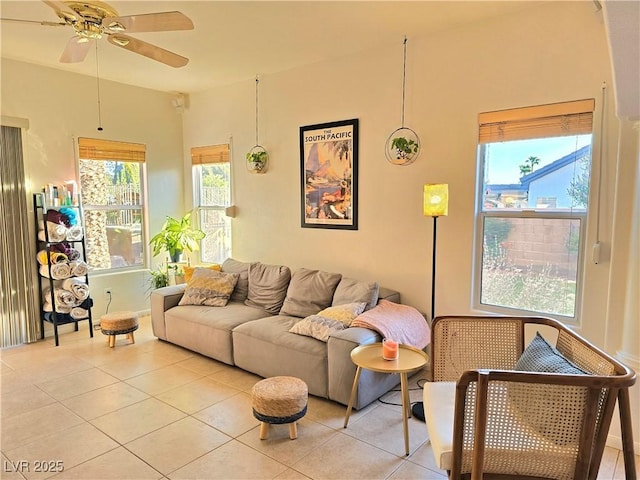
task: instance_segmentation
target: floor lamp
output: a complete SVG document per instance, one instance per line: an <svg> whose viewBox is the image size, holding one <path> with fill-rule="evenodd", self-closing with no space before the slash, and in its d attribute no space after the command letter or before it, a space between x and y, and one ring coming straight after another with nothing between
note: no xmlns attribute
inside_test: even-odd
<svg viewBox="0 0 640 480"><path fill-rule="evenodd" d="M435 315L435 290L436 268L436 250L437 228L437 217L448 215L448 184L424 184L424 193L423 210L424 216L429 216L433 217L432 267L431 302L431 321L432 323ZM424 407L423 402L419 401L412 406L412 412L413 416L425 421Z"/></svg>
<svg viewBox="0 0 640 480"><path fill-rule="evenodd" d="M426 184L424 187L424 198L423 207L424 215L433 217L433 232L432 255L432 273L431 296L431 321L433 321L435 314L435 291L436 269L436 251L437 229L437 220L439 216L446 216L448 213L448 184Z"/></svg>

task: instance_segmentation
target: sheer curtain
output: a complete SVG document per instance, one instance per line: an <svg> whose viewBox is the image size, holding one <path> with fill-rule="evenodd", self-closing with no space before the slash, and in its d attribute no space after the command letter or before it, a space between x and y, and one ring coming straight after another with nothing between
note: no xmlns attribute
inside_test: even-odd
<svg viewBox="0 0 640 480"><path fill-rule="evenodd" d="M36 287L38 280L35 271L35 253L34 240L31 236L29 226L31 221L28 214L30 208L25 187L21 129L2 125L0 133L0 316L1 321L0 338L0 347L12 346L35 341L39 338L40 330L38 297Z"/></svg>

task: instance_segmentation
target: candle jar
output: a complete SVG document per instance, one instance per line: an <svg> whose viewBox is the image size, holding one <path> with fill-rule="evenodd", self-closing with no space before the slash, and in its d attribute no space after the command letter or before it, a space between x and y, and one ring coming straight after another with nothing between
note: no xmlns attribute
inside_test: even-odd
<svg viewBox="0 0 640 480"><path fill-rule="evenodd" d="M384 338L382 341L382 355L383 359L388 360L394 360L398 359L399 353L399 347L398 342L391 339Z"/></svg>

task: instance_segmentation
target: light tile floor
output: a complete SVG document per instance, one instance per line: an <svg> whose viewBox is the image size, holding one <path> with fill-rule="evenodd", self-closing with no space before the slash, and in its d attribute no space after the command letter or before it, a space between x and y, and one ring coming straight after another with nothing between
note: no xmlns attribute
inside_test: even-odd
<svg viewBox="0 0 640 480"><path fill-rule="evenodd" d="M250 389L260 377L156 339L151 332L149 317L142 317L135 344L129 344L124 336L117 336L116 348L109 348L105 337L98 331L90 339L87 329L62 335L59 347L55 347L52 339L0 351L1 423L1 479L280 479L441 479L447 477L435 465L424 422L410 418L410 455L405 458L400 407L378 402L352 414L348 429L342 429L346 406L310 396L307 415L299 422L297 440L289 440L287 426L272 426L268 440L259 440L259 422L252 416ZM607 448L598 479L624 479L622 456L618 450ZM411 376L411 400L420 400L422 394L416 382L425 377L424 371ZM382 397L385 402L400 403L399 393L392 392Z"/></svg>

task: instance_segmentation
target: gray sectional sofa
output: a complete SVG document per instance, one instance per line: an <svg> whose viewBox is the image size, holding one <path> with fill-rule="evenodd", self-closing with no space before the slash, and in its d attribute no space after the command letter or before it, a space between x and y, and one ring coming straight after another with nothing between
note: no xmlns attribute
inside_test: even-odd
<svg viewBox="0 0 640 480"><path fill-rule="evenodd" d="M230 258L222 264L221 271L238 278L226 306L184 305L185 284L155 289L151 295L151 313L153 332L158 338L184 347L227 364L233 365L263 377L283 375L298 377L307 383L310 394L348 405L356 368L350 358L350 352L359 345L377 342L382 339L377 332L365 328L351 327L331 334L327 342L289 331L293 325L327 307L355 302L366 302L367 308L373 308L382 298L399 304L400 293L379 286L373 282L361 282L338 274L300 268L292 274L287 266L240 262ZM360 376L358 394L353 407L359 409L364 407L400 383L398 376L363 370Z"/></svg>

